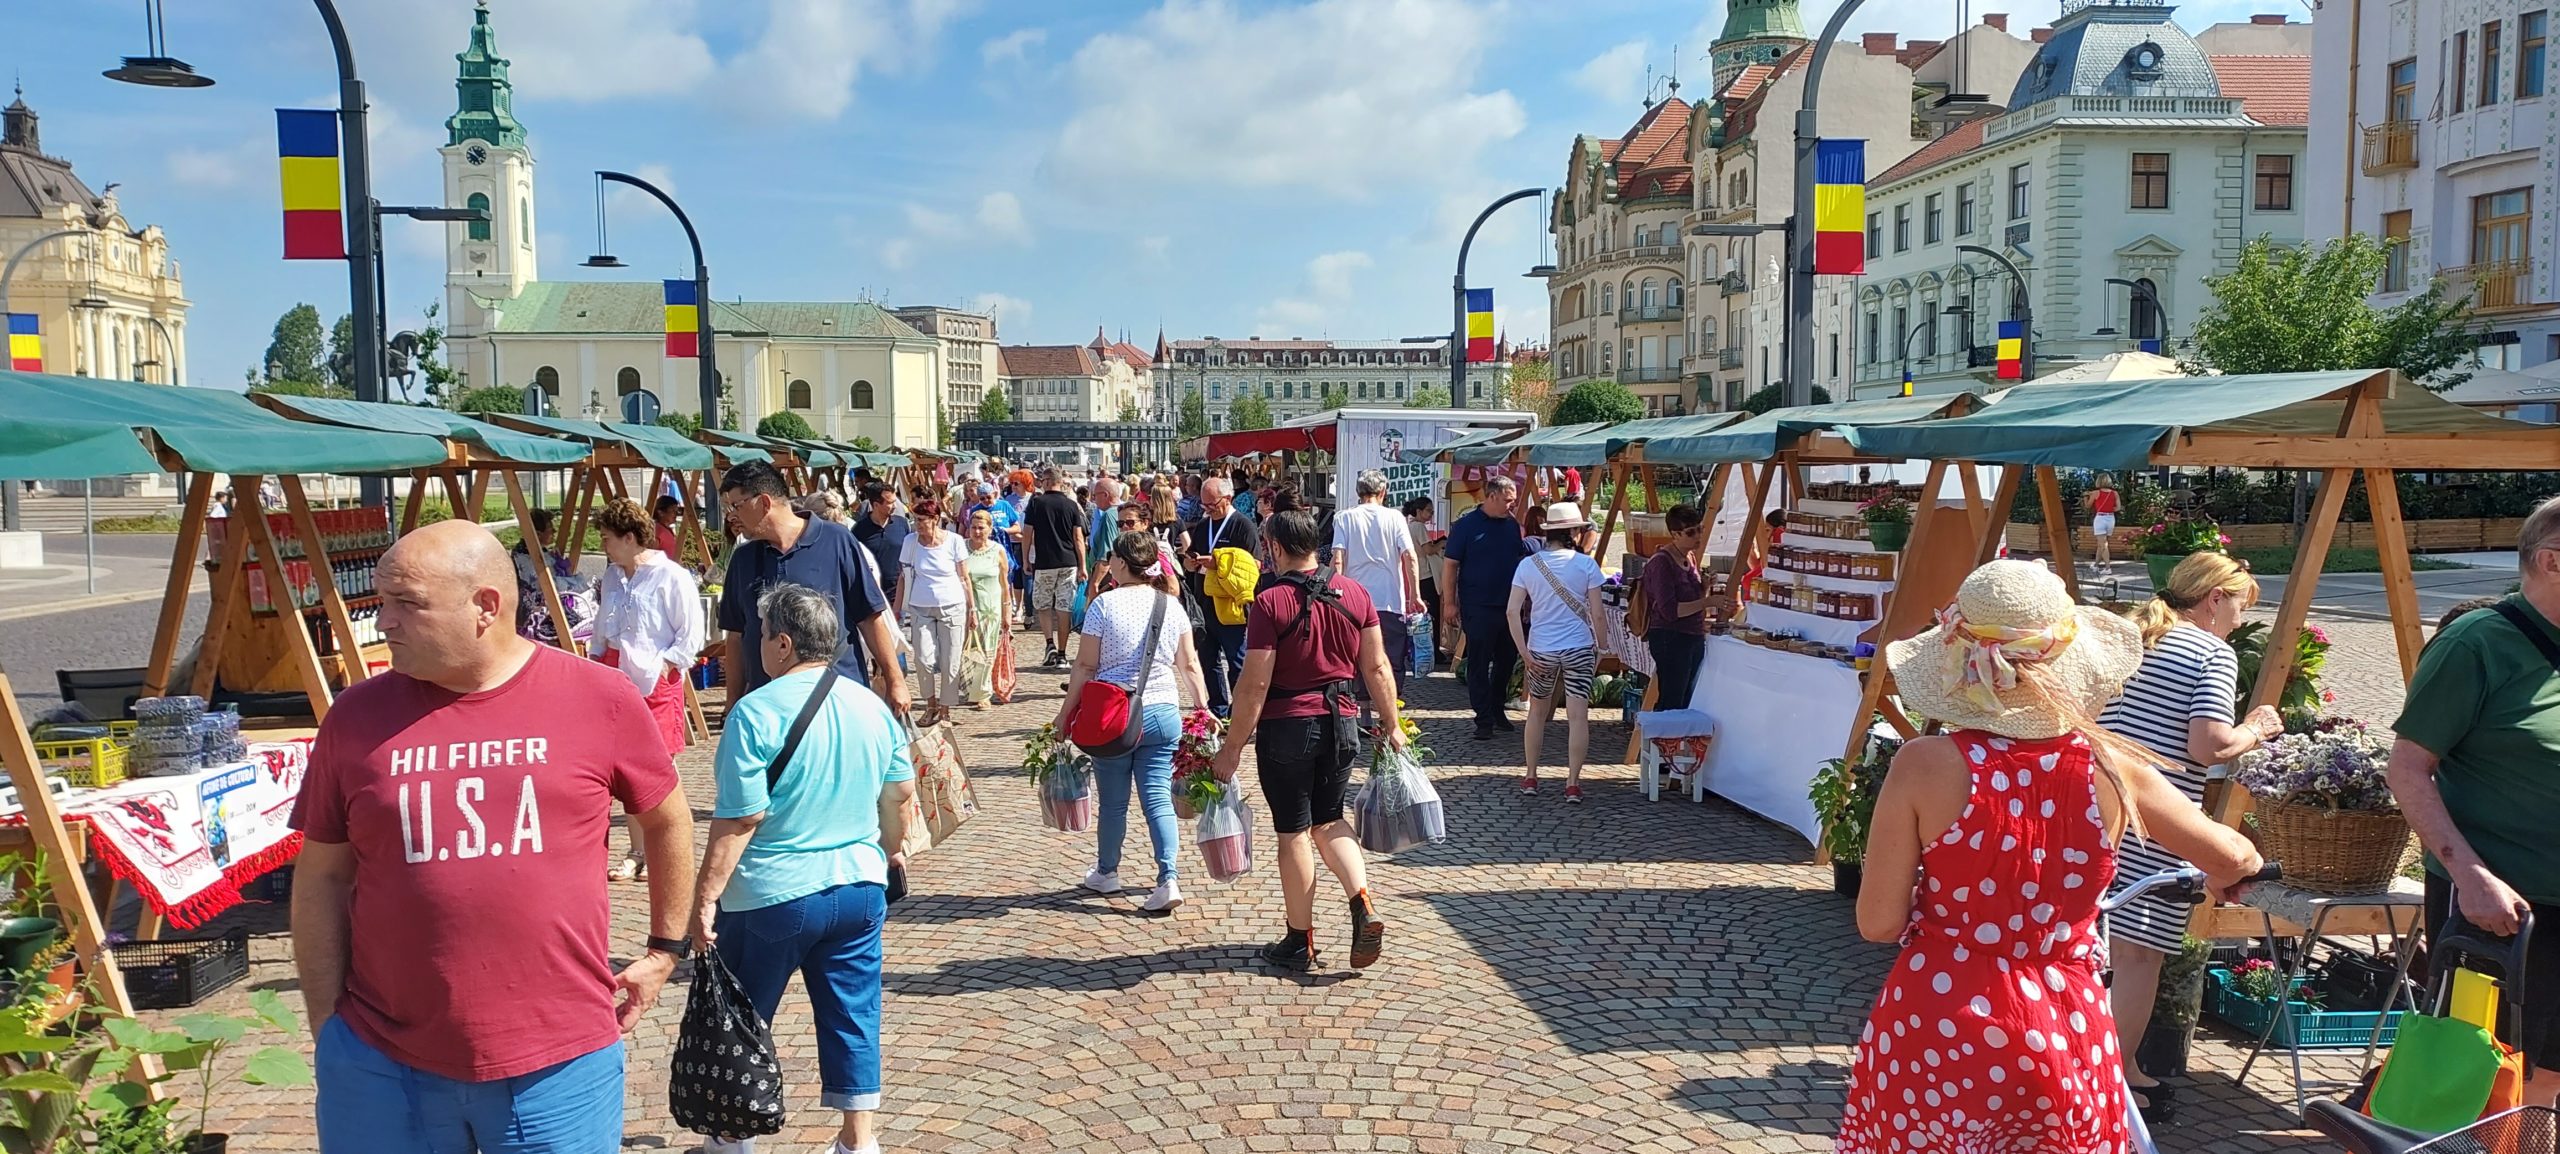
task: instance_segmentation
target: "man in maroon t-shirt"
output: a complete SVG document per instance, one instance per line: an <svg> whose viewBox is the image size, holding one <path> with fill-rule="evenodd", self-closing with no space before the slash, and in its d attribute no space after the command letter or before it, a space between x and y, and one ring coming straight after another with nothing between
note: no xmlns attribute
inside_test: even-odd
<svg viewBox="0 0 2560 1154"><path fill-rule="evenodd" d="M410 533L383 556L377 574L382 627L394 668L341 694L321 726L291 824L306 836L296 875L292 924L299 979L317 1038L318 1132L322 1152L450 1150L563 1154L618 1148L623 1104L622 1035L648 1010L685 950L685 919L691 908L691 811L641 697L617 671L516 635L516 583L503 548L476 523L449 520ZM651 935L645 943L609 943L608 831L618 801L644 832L650 858ZM607 960L620 948L640 958L616 974Z"/></svg>

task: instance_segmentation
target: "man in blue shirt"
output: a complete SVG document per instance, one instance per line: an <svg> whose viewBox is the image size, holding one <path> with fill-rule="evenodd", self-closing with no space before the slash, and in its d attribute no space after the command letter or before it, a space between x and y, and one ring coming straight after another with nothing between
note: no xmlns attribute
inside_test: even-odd
<svg viewBox="0 0 2560 1154"><path fill-rule="evenodd" d="M870 685L893 710L905 713L909 700L887 613L888 600L870 555L844 526L799 514L789 503L782 477L769 462L746 462L724 473L719 488L724 523L743 538L728 560L717 618L726 633L726 682L734 700L770 681L759 657L763 631L756 603L767 589L784 582L813 588L830 601L844 626L844 645L835 662L843 678ZM866 676L866 650L875 672Z"/></svg>
<svg viewBox="0 0 2560 1154"><path fill-rule="evenodd" d="M1515 727L1505 714L1511 676L1518 658L1505 617L1514 570L1523 558L1523 529L1512 513L1517 484L1506 475L1487 476L1482 504L1454 521L1446 539L1441 580L1443 620L1459 620L1465 642L1464 676L1475 721L1475 737L1480 740Z"/></svg>

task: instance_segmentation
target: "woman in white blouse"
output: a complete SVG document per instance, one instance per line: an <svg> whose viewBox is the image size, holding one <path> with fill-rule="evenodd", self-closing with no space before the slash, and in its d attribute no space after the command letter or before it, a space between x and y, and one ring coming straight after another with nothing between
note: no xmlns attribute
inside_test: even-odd
<svg viewBox="0 0 2560 1154"><path fill-rule="evenodd" d="M684 678L706 643L701 598L693 575L653 545L657 530L649 514L635 501L618 497L608 502L595 519L607 565L599 587L600 606L593 637L597 659L620 669L643 694L670 756L680 753L686 745ZM613 875L626 881L645 873L645 854L640 828L630 825L631 847Z"/></svg>
<svg viewBox="0 0 2560 1154"><path fill-rule="evenodd" d="M917 502L910 516L912 531L900 547L899 619L905 626L926 708L917 721L923 726L949 720L951 708L961 700L963 689L960 668L965 636L976 627L976 612L966 573L968 547L943 525L940 502L929 498Z"/></svg>

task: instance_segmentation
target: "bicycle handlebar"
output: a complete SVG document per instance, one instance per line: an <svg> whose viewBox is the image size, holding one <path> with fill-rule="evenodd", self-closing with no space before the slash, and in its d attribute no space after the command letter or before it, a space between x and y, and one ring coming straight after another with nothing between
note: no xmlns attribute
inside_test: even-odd
<svg viewBox="0 0 2560 1154"><path fill-rule="evenodd" d="M2207 875L2200 869L2189 865L2143 876L2132 881L2114 894L2102 899L2099 906L2101 913L2111 913L2140 896L2154 890L2171 889L2192 905L2205 900L2204 885ZM2268 862L2250 876L2241 880L2243 884L2277 881L2282 877L2280 863Z"/></svg>

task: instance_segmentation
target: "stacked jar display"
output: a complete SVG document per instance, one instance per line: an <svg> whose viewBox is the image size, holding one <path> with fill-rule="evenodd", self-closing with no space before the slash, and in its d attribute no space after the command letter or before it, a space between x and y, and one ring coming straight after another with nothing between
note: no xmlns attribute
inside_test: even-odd
<svg viewBox="0 0 2560 1154"><path fill-rule="evenodd" d="M132 777L185 776L205 767L245 760L246 749L237 712L208 710L205 698L189 695L137 699L133 708L139 723L133 736Z"/></svg>

